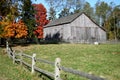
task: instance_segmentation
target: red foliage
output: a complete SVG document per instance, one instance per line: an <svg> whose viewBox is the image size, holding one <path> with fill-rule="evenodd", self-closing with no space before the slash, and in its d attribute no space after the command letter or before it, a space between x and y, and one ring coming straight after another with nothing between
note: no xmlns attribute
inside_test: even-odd
<svg viewBox="0 0 120 80"><path fill-rule="evenodd" d="M46 13L46 8L41 4L33 4L34 8L36 12L35 16L36 20L37 28L34 32L37 37L39 38L43 38L43 25L44 27L47 23L48 25L49 20L46 19L47 15L46 16L47 11Z"/></svg>

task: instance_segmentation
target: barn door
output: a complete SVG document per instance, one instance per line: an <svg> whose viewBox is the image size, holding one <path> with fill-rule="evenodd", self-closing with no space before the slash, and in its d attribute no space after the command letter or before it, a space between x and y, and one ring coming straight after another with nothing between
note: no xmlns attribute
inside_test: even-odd
<svg viewBox="0 0 120 80"><path fill-rule="evenodd" d="M86 43L90 42L91 38L91 28L89 27L77 27L76 30L76 35L77 41L82 43Z"/></svg>
<svg viewBox="0 0 120 80"><path fill-rule="evenodd" d="M93 42L98 41L99 36L98 33L98 28L96 27L92 27L91 30L91 41Z"/></svg>
<svg viewBox="0 0 120 80"><path fill-rule="evenodd" d="M85 33L85 28L83 27L77 27L76 30L76 41L79 42L83 43L85 39L86 36L84 35Z"/></svg>
<svg viewBox="0 0 120 80"><path fill-rule="evenodd" d="M85 35L86 37L85 42L90 42L91 38L91 27L86 27L85 30L86 30L85 33L86 31Z"/></svg>

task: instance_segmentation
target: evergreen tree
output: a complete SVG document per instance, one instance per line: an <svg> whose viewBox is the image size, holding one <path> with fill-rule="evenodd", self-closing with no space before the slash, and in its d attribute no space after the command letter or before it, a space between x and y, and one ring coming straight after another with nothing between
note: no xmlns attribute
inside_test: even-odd
<svg viewBox="0 0 120 80"><path fill-rule="evenodd" d="M33 32L35 29L35 20L34 13L35 15L34 6L33 8L31 0L23 0L22 3L23 3L22 10L22 19L26 25L28 29L28 38L30 38L34 37L34 33Z"/></svg>

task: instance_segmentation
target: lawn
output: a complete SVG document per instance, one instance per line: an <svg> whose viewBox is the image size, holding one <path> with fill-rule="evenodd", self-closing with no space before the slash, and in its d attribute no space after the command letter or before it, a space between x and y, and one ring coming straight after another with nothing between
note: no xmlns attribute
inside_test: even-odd
<svg viewBox="0 0 120 80"><path fill-rule="evenodd" d="M0 80L43 80L39 78L41 77L39 77L34 75L31 75L30 71L25 68L25 67L20 66L17 64L13 64L11 59L9 58L8 57L5 53L4 55L1 48L0 49Z"/></svg>
<svg viewBox="0 0 120 80"><path fill-rule="evenodd" d="M97 45L79 44L50 44L48 45L31 45L23 47L19 46L12 48L15 49L19 49L24 50L24 53L31 55L34 53L38 54L37 55L37 58L41 58L54 62L55 58L59 57L60 59L61 57L61 65L78 70L82 71L83 72L91 73L98 76L101 76L107 79L108 80L120 80L120 48L120 44L105 44ZM87 80L87 79L72 75L72 74L61 71L62 77L63 78L67 80ZM47 69L50 71L54 71L54 69L50 66L46 65L42 63L36 65L40 67L40 68ZM11 63L3 63L7 65ZM14 65L10 65L8 66L12 66ZM22 70L21 68L20 70ZM29 80L28 78L27 80Z"/></svg>

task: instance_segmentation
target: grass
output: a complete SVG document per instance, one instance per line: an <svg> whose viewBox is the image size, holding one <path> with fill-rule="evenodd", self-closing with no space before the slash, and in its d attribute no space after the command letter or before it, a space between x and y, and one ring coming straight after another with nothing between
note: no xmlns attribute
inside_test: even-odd
<svg viewBox="0 0 120 80"><path fill-rule="evenodd" d="M61 57L61 65L78 70L85 72L94 74L95 75L104 77L108 80L119 80L120 78L120 48L120 44L105 44L97 45L79 44L53 44L49 45L32 45L24 47L18 48L20 47L16 47L13 49L19 49L17 48L24 50L25 53L31 55L34 53L38 54L37 55L37 58L41 58L54 62L55 58L59 57L60 59ZM64 73L66 72L61 71L62 77L63 78L67 80L89 80L87 79L73 75L69 73ZM50 71L54 72L54 68L48 65L46 65L42 63L37 63L37 66L44 69L48 69ZM28 80L30 79L25 79ZM9 62L8 64L10 64Z"/></svg>
<svg viewBox="0 0 120 80"><path fill-rule="evenodd" d="M0 51L0 80L43 80L41 79L37 76L33 75L31 75L30 71L23 67L18 65L19 64L13 64L11 59L7 57L9 56L5 55L7 54L3 54L1 48Z"/></svg>

